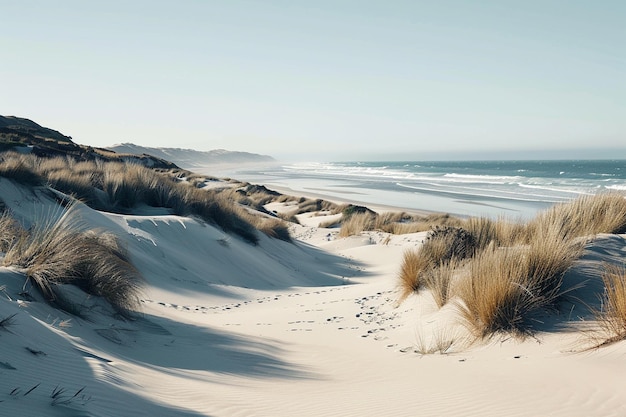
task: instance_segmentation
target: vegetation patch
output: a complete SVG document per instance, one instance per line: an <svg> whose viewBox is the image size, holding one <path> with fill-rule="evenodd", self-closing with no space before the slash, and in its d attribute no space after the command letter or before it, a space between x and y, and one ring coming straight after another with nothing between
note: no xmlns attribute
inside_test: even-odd
<svg viewBox="0 0 626 417"><path fill-rule="evenodd" d="M40 178L51 187L79 199L95 209L119 213L129 213L142 205L165 208L178 215L192 215L237 235L255 245L258 241L256 230L249 220L249 215L234 202L219 193L199 189L186 182L180 181L171 176L135 163L94 161L77 161L70 157L40 158L36 156L11 153L4 153L3 157L5 162L1 166L6 168L0 174L23 184L30 178L33 186L32 178ZM20 167L10 171L7 167Z"/></svg>
<svg viewBox="0 0 626 417"><path fill-rule="evenodd" d="M562 297L575 288L566 287L563 280L566 273L581 255L586 237L599 233L623 233L626 229L626 200L622 194L611 193L582 197L569 203L555 205L526 224L482 218L467 219L461 227L452 226L436 227L430 232L420 248L405 253L400 269L399 280L403 295L426 288L431 289L436 302L440 307L453 297L466 326L478 337L483 338L498 333L524 335L533 332L536 315L543 311L556 309ZM620 295L626 300L626 284L622 284L623 274L612 270L603 277L606 289L602 312L597 313L607 332L613 335L607 340L622 339L626 334L626 313L620 318L620 309L626 311L626 301L621 308ZM454 292L450 291L454 282Z"/></svg>
<svg viewBox="0 0 626 417"><path fill-rule="evenodd" d="M548 239L544 241L538 241L529 247L507 248L498 248L491 246L476 256L469 264L469 271L459 283L458 304L462 316L467 326L479 337L487 337L496 333L511 333L517 335L523 335L532 332L534 315L547 309L555 308L560 297L572 289L563 289L563 276L581 254L582 246L575 242L564 242Z"/></svg>
<svg viewBox="0 0 626 417"><path fill-rule="evenodd" d="M538 215L529 225L531 237L534 229L558 229L563 236L587 236L602 233L626 233L626 200L623 194L612 192L593 195L585 195L571 202L558 204Z"/></svg>
<svg viewBox="0 0 626 417"><path fill-rule="evenodd" d="M116 236L91 230L85 230L80 227L75 205L70 204L58 219L37 221L30 230L19 233L19 238L9 245L2 263L6 266L14 266L23 269L28 279L40 292L46 300L63 308L71 311L65 300L61 285L72 284L90 294L103 297L120 313L126 313L135 309L140 305L138 296L143 280L140 273L132 264L127 253Z"/></svg>
<svg viewBox="0 0 626 417"><path fill-rule="evenodd" d="M44 179L37 173L35 169L28 164L21 158L14 158L10 157L8 158L2 157L0 160L0 176L10 179L20 184L31 186L36 186L44 184Z"/></svg>
<svg viewBox="0 0 626 417"><path fill-rule="evenodd" d="M0 216L0 252L6 252L22 237L25 232L19 223L7 212L3 212Z"/></svg>
<svg viewBox="0 0 626 417"><path fill-rule="evenodd" d="M429 233L419 249L405 252L401 267L400 281L404 297L412 291L416 291L425 286L433 291L438 302L448 299L448 289L452 272L450 265L457 266L463 260L474 255L476 249L474 237L464 229L450 226L436 226Z"/></svg>
<svg viewBox="0 0 626 417"><path fill-rule="evenodd" d="M605 289L604 293L601 296L601 307L593 311L601 331L595 337L594 347L598 347L612 344L626 339L626 270L625 266L606 265L602 277Z"/></svg>

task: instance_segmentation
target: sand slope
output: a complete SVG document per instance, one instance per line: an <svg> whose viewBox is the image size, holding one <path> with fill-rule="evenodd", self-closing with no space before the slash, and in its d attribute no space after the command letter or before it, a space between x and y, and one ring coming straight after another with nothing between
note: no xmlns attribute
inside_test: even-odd
<svg viewBox="0 0 626 417"><path fill-rule="evenodd" d="M419 245L425 234L391 236L376 232L339 240L335 231L294 225L293 235L299 239L292 244L263 237L256 247L193 219L166 215L115 215L97 212L83 206L79 209L85 224L112 231L126 241L135 263L148 281L142 296L142 315L132 322L117 318L103 302L72 290L83 307L83 318L69 315L42 302L34 290L24 287L25 277L20 271L0 268L0 320L15 314L10 325L0 331L0 415L49 416L383 416L626 416L626 392L623 388L626 346L623 342L597 351L578 353L585 341L576 327L590 316L581 304L572 304L561 316L547 315L541 332L526 340L499 339L467 346L465 329L458 325L452 305L438 311L428 292L410 297L399 305L395 278L404 249ZM589 281L575 296L591 304L599 287L597 271L603 261L622 262L626 255L626 237L603 235L588 245L585 255L567 278L570 282ZM17 216L28 222L57 212L56 203L43 191L31 192L0 178L0 197ZM454 341L448 354L421 354L448 340Z"/></svg>

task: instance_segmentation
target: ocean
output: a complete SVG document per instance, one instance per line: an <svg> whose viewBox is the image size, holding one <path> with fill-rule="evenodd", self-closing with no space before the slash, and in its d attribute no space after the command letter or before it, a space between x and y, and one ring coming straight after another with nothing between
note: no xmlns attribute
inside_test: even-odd
<svg viewBox="0 0 626 417"><path fill-rule="evenodd" d="M626 192L626 160L559 160L555 161L465 161L337 162L281 164L259 170L240 169L233 173L234 178L261 184L328 196L368 204L386 205L407 209L443 212L464 216L507 217L525 219L531 218L539 211L556 203L568 201L582 195L610 191Z"/></svg>

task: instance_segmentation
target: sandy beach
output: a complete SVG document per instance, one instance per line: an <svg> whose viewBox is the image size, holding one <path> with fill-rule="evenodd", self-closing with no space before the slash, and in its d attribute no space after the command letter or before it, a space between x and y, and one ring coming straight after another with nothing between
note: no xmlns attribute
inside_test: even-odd
<svg viewBox="0 0 626 417"><path fill-rule="evenodd" d="M33 1L1 1L2 82L0 111L0 417L626 417L626 1L394 1Z"/></svg>
<svg viewBox="0 0 626 417"><path fill-rule="evenodd" d="M11 318L0 330L0 410L2 415L127 416L438 416L620 416L626 414L626 393L622 387L626 346L623 342L598 350L582 351L587 342L581 329L591 317L583 304L572 303L561 315L546 314L542 330L523 340L505 336L475 341L461 324L452 304L438 309L427 290L401 301L397 273L405 250L420 246L426 234L391 235L381 232L364 232L358 236L339 238L337 230L317 227L326 216L313 213L299 215L300 225L291 226L293 244L264 237L256 247L191 218L168 215L124 215L99 212L80 205L80 218L91 226L110 231L122 238L147 282L141 293L141 317L130 321L112 315L93 298L78 295L85 316L75 317L42 302L17 270L0 268L0 319ZM601 235L589 242L582 257L567 277L588 282L575 296L593 303L591 291L598 288L598 270L603 262L622 263L626 252L626 235ZM58 205L48 196L0 179L0 195L16 216L32 220L44 213L58 213ZM281 211L280 203L268 208Z"/></svg>

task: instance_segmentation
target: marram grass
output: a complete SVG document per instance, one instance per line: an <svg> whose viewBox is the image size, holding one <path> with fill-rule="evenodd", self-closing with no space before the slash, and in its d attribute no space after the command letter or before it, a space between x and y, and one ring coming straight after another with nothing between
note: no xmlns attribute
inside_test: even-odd
<svg viewBox="0 0 626 417"><path fill-rule="evenodd" d="M118 311L123 313L136 309L139 305L139 292L143 282L141 274L131 263L128 255L116 237L109 233L101 233L81 227L75 204L70 204L60 216L50 216L45 220L38 222L9 247L3 260L4 266L15 266L23 269L28 279L41 293L46 300L53 303L61 304L64 300L61 284L73 284L90 294L103 297Z"/></svg>
<svg viewBox="0 0 626 417"><path fill-rule="evenodd" d="M533 330L533 317L541 311L555 308L561 297L573 288L564 288L563 277L581 255L585 238L600 233L626 233L626 200L622 194L607 193L593 196L583 196L569 203L558 204L540 214L528 224L480 218L468 219L461 227L472 236L473 253L467 251L466 256L450 255L457 252L459 240L432 239L433 233L419 249L406 253L400 268L400 284L404 295L422 288L434 288L433 295L440 306L453 297L465 324L477 337L488 337L497 333L527 334ZM603 277L607 288L602 311L598 318L612 338L622 338L626 333L626 284L619 280L624 276L612 270ZM459 260L465 258L463 271L449 271L452 258ZM450 293L451 277L455 277L455 294Z"/></svg>

